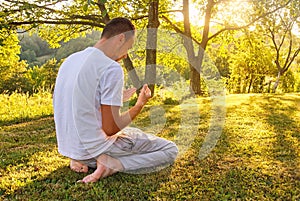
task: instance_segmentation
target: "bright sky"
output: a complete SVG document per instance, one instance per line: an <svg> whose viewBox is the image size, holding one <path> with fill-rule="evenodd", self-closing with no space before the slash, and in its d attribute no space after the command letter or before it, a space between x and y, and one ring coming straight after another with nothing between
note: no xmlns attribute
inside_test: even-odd
<svg viewBox="0 0 300 201"><path fill-rule="evenodd" d="M190 16L190 20L192 24L202 25L204 24L204 20L201 15L199 10L200 10L198 5L194 5L193 3L190 3L189 8ZM175 20L177 21L181 21L183 20L183 16L182 13L178 12L176 13L174 13ZM178 6L174 6L175 11L177 9L183 9L179 7L179 4Z"/></svg>
<svg viewBox="0 0 300 201"><path fill-rule="evenodd" d="M241 25L245 25L246 23L243 17L246 13L247 11L250 7L247 1L245 0L241 0L233 2L228 1L225 6L219 7L220 14L223 14L217 17L220 19L217 21L212 21L210 22L216 24L220 23L223 23L222 19L226 18L227 21L233 22L233 24ZM190 18L191 24L201 26L205 25L204 24L204 16L200 11L202 5L196 4L191 1L190 2ZM292 33L296 35L296 36L300 38L300 28L296 23L292 29ZM182 21L183 17L182 13L177 12L174 15L176 21ZM175 11L177 9L182 9L178 7L183 4L179 3L179 5L174 7ZM256 26L251 26L253 27L249 27L250 30L254 30Z"/></svg>
<svg viewBox="0 0 300 201"><path fill-rule="evenodd" d="M296 24L293 26L292 33L298 37L299 39L300 37L300 27Z"/></svg>
<svg viewBox="0 0 300 201"><path fill-rule="evenodd" d="M235 1L235 2L228 1L218 8L219 10L219 16L217 16L218 20L216 21L212 21L212 23L224 23L224 18L228 21L233 22L233 24L244 25L245 23L243 16L249 8L249 5L247 1L243 0L239 1ZM204 22L204 15L199 11L203 9L204 5L197 4L190 1L190 20L193 25L203 26ZM184 20L182 14L178 12L178 13L173 14L175 15L175 20L180 21ZM174 9L182 9L179 7L183 4L179 3L178 4L180 5L176 5L175 4Z"/></svg>

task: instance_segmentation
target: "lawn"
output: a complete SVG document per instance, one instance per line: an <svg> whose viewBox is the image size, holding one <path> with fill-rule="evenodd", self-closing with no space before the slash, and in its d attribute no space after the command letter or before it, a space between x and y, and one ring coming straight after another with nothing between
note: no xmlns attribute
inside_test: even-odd
<svg viewBox="0 0 300 201"><path fill-rule="evenodd" d="M201 148L209 132L215 124L223 119L214 118L217 113L212 110L212 105L209 98L198 98L179 105L148 106L133 124L145 130L177 142L180 148L180 155L174 165L158 172L140 175L135 175L119 173L93 184L81 184L75 182L87 175L73 172L68 168L68 160L57 153L55 131L53 117L47 113L49 109L23 119L17 116L17 120L5 118L0 120L0 153L1 157L0 172L0 200L300 200L300 94L275 95L259 94L249 94L245 95L226 95L226 114L225 123L216 139L216 145L206 157L200 158Z"/></svg>

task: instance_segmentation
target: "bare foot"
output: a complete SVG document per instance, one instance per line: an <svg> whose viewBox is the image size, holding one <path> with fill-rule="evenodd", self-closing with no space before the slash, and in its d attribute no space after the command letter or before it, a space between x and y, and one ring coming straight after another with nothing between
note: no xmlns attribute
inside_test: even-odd
<svg viewBox="0 0 300 201"><path fill-rule="evenodd" d="M81 162L71 159L70 162L70 168L74 171L80 173L84 173L88 172L88 166L84 164L81 163Z"/></svg>
<svg viewBox="0 0 300 201"><path fill-rule="evenodd" d="M101 154L97 159L97 168L92 174L88 175L81 180L77 181L80 182L87 183L99 181L97 180L107 177L124 169L123 166L119 160L111 157L105 154Z"/></svg>

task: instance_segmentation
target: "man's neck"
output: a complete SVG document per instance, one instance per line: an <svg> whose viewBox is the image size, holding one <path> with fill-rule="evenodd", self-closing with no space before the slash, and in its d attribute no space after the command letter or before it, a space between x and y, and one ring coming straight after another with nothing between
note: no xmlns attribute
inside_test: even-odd
<svg viewBox="0 0 300 201"><path fill-rule="evenodd" d="M106 39L101 39L93 46L96 48L100 50L108 57L114 60L116 59L114 55L114 51L115 52L113 47L114 47L112 43L114 41L110 41Z"/></svg>

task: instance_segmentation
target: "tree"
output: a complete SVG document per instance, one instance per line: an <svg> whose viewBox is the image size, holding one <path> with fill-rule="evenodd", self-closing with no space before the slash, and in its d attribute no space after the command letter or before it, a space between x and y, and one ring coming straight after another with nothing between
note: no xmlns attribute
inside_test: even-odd
<svg viewBox="0 0 300 201"><path fill-rule="evenodd" d="M274 71L272 62L273 56L271 53L271 49L268 44L267 45L263 39L265 37L257 30L250 31L247 29L239 31L234 35L240 35L233 39L233 44L230 51L230 57L229 61L230 65L230 73L229 84L228 88L231 92L238 93L260 93L264 91L265 86L269 87L268 86L269 80L265 80L273 75Z"/></svg>
<svg viewBox="0 0 300 201"><path fill-rule="evenodd" d="M0 86L0 93L5 92L7 91L5 90L12 91L19 90L18 85L18 84L22 83L23 85L24 81L23 76L25 71L26 71L27 64L24 62L19 62L19 58L18 55L20 52L20 47L18 44L19 41L16 32L14 31L7 30L4 26L0 26L3 29L0 29L0 75L1 79Z"/></svg>
<svg viewBox="0 0 300 201"><path fill-rule="evenodd" d="M63 0L49 1L34 0L29 2L24 0L19 1L9 0L4 0L1 4L1 16L3 19L2 23L11 29L17 28L22 32L38 30L38 34L44 39L47 40L51 47L59 47L62 41L66 42L72 38L76 38L94 29L101 30L111 17L120 16L124 16L134 20L140 21L148 18L147 8L149 4L150 6L149 12L153 13L153 18L157 24L158 20L158 1L147 2L140 0L134 0L129 2L98 0L96 1L76 0L69 2ZM130 58L124 60L125 66L131 77L135 86L140 87L142 82L139 79L136 73ZM155 75L150 75L152 76L146 77L147 81L152 82ZM152 27L154 21L150 20L148 25ZM151 63L155 61L151 59L149 60L150 56L148 56L148 62ZM154 58L152 52L152 54L151 58Z"/></svg>
<svg viewBox="0 0 300 201"><path fill-rule="evenodd" d="M27 88L28 92L33 93L35 93L41 90L46 90L53 91L56 77L59 67L60 66L62 61L57 63L56 59L50 59L44 64L40 67L38 66L34 66L34 67L29 69L26 73L26 77L29 83L30 87Z"/></svg>
<svg viewBox="0 0 300 201"><path fill-rule="evenodd" d="M19 44L21 47L20 59L22 60L26 60L28 62L29 66L29 67L33 67L35 65L41 65L54 54L55 50L54 49L50 49L48 44L47 42L42 40L36 33L29 35L31 34L25 33L21 33L23 34L18 34L19 42L20 40Z"/></svg>
<svg viewBox="0 0 300 201"><path fill-rule="evenodd" d="M33 1L21 0L17 1L13 0L3 0L1 3L1 24L5 24L9 28L13 29L18 28L19 32L33 31L34 33L38 29L39 35L48 41L52 47L59 47L59 42L65 41L84 35L92 30L101 30L111 17L112 18L118 16L125 16L137 22L147 18L147 10L149 2L141 1L143 0L121 1L95 0L94 1L86 0L76 0L72 1L60 0L47 1L39 0L31 0Z"/></svg>
<svg viewBox="0 0 300 201"><path fill-rule="evenodd" d="M275 63L277 71L277 75L276 80L273 87L273 92L275 93L280 81L282 75L284 75L290 68L296 58L300 52L300 39L295 36L292 31L297 22L300 18L300 9L299 4L293 1L290 5L285 8L271 14L261 23L262 29L266 30L266 32L271 41L273 50L275 55L274 63Z"/></svg>
<svg viewBox="0 0 300 201"><path fill-rule="evenodd" d="M202 94L200 83L200 74L205 51L209 42L220 34L226 31L243 29L248 27L272 13L284 8L292 2L292 0L288 0L277 5L271 9L267 11L263 12L257 12L257 10L252 10L252 13L242 12L236 10L236 13L231 14L237 18L238 18L238 14L243 15L249 18L240 24L233 21L230 15L226 15L227 19L222 16L224 16L217 11L226 6L228 10L235 10L230 3L239 3L239 2L224 0L211 0L201 1L201 3L205 5L203 12L204 16L204 23L202 31L201 30L202 35L200 40L195 39L195 33L191 33L191 25L189 17L189 0L183 0L182 7L182 11L184 19L183 21L184 27L183 29L178 26L165 16L163 17L165 21L169 23L174 29L178 33L182 34L189 61L191 68L190 85L195 94ZM211 23L214 18L218 22L218 26L213 27L218 30L213 33L211 31ZM195 51L194 43L197 44L198 50L199 51ZM257 0L253 0L248 4L257 2Z"/></svg>
<svg viewBox="0 0 300 201"><path fill-rule="evenodd" d="M147 35L146 56L146 66L145 79L145 83L148 83L153 97L154 94L154 88L156 81L156 59L157 53L156 55L157 45L157 30L159 26L159 18L158 14L159 0L151 0L149 6L149 13L147 31Z"/></svg>

